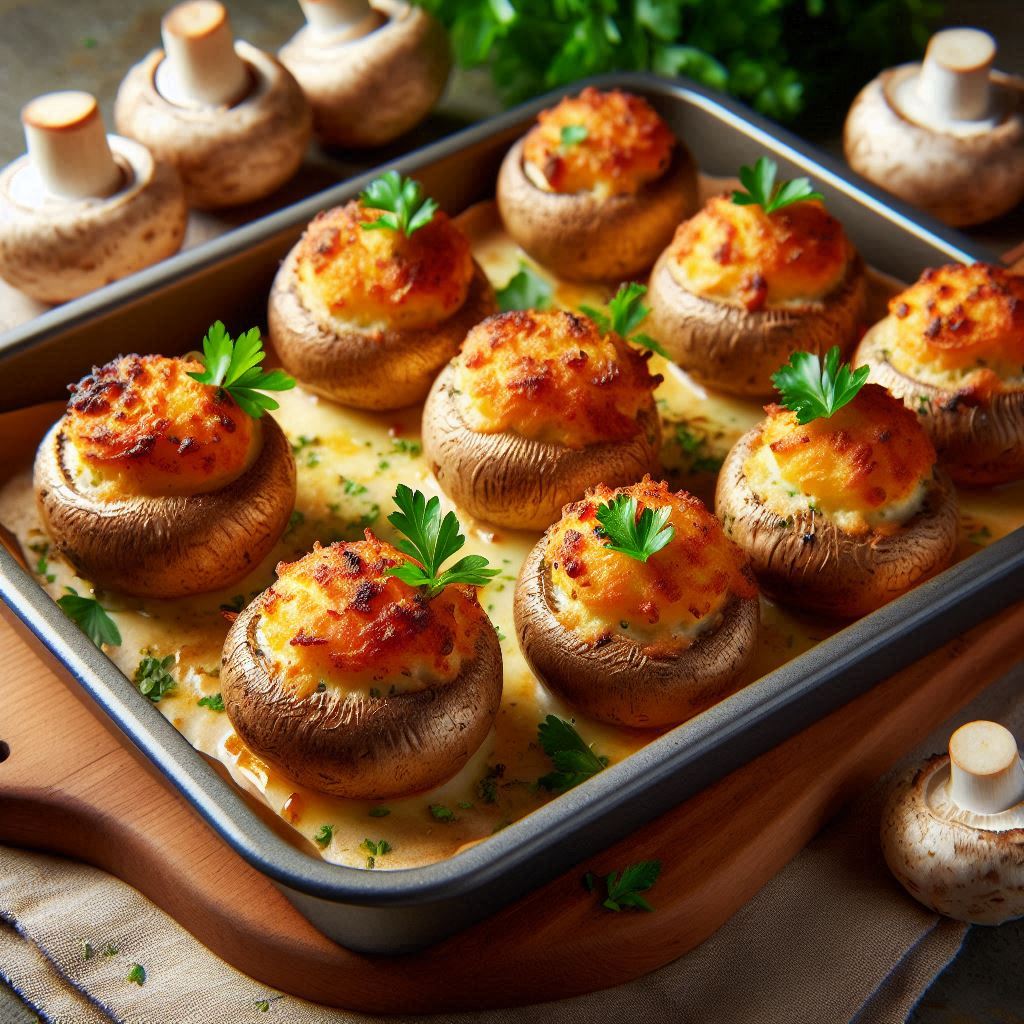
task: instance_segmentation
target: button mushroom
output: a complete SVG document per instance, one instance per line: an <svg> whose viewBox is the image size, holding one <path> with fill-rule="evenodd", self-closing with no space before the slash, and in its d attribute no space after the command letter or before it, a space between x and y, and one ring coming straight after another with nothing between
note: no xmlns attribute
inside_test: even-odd
<svg viewBox="0 0 1024 1024"><path fill-rule="evenodd" d="M727 456L717 483L715 509L729 536L748 553L761 588L779 601L826 615L854 617L868 613L946 567L955 549L958 527L957 501L951 482L936 466L936 451L914 414L877 384L864 384L867 372L840 368L838 349L831 350L822 369L816 357L801 352L776 377L786 406L766 406L767 419L739 439Z"/></svg>
<svg viewBox="0 0 1024 1024"><path fill-rule="evenodd" d="M935 755L895 785L880 819L884 857L895 877L915 899L942 915L977 924L996 925L1024 915L1024 770L1013 734L995 722L975 721L960 727L950 739L948 755Z"/></svg>
<svg viewBox="0 0 1024 1024"><path fill-rule="evenodd" d="M129 139L106 135L96 99L87 93L70 91L47 94L30 102L21 112L28 152L0 173L0 276L29 295L44 302L57 303L73 299L170 256L180 248L185 232L187 212L181 183L173 166L154 158L145 147Z"/></svg>
<svg viewBox="0 0 1024 1024"><path fill-rule="evenodd" d="M470 328L497 309L493 289L472 255L467 237L413 181L403 179L393 170L372 183L357 201L319 214L287 257L276 276L269 299L268 322L274 346L285 367L308 388L347 406L379 410L400 408L422 400L439 370L455 354Z"/></svg>
<svg viewBox="0 0 1024 1024"><path fill-rule="evenodd" d="M422 430L424 453L441 487L459 508L487 522L519 529L543 529L558 517L561 506L580 497L598 479L613 485L629 483L659 467L660 424L652 392L662 378L649 374L646 355L634 350L614 331L602 332L591 318L565 311L511 311L489 318L471 330L459 354L438 376L425 403Z"/></svg>
<svg viewBox="0 0 1024 1024"><path fill-rule="evenodd" d="M299 0L308 22L279 52L279 58L300 84L313 110L314 130L323 143L355 148L374 147L390 142L423 120L445 88L452 64L446 33L438 21L421 7L397 0Z"/></svg>
<svg viewBox="0 0 1024 1024"><path fill-rule="evenodd" d="M540 114L537 125L511 148L502 163L497 184L497 203L509 234L525 251L560 276L569 280L626 279L644 274L671 237L673 226L698 207L696 166L684 144L674 138L668 126L643 99L618 90L603 93L589 86L577 97L566 97L555 107Z"/></svg>
<svg viewBox="0 0 1024 1024"><path fill-rule="evenodd" d="M676 362L704 385L733 394L763 398L771 393L771 373L797 351L805 350L823 354L835 344L845 353L853 344L865 312L866 277L863 263L839 222L829 214L805 178L777 184L775 162L761 157L754 168L743 167L740 177L751 191L710 198L703 209L680 227L652 270L648 300L651 308L650 330Z"/></svg>
<svg viewBox="0 0 1024 1024"><path fill-rule="evenodd" d="M866 332L856 353L855 364L869 366L871 379L885 387L915 412L935 445L940 461L955 481L973 485L995 484L1024 477L1024 277L988 264L954 265L926 270L917 283L889 301L889 315Z"/></svg>
<svg viewBox="0 0 1024 1024"><path fill-rule="evenodd" d="M856 171L894 195L955 227L976 224L1006 213L1024 198L1024 80L992 71L996 44L988 34L968 27L940 31L930 40L923 64L911 63L884 71L860 92L850 109L844 129L844 148L847 160Z"/></svg>
<svg viewBox="0 0 1024 1024"><path fill-rule="evenodd" d="M295 502L295 468L290 445L275 421L261 410L278 406L263 394L254 399L251 388L283 388L294 384L278 372L247 377L245 389L233 393L231 374L209 383L200 382L205 364L189 359L128 355L97 369L73 387L67 412L46 434L35 459L34 484L41 517L55 547L81 576L104 588L140 596L171 598L215 590L242 579L264 558L284 530ZM224 363L236 364L221 324L209 332L224 351Z"/></svg>
<svg viewBox="0 0 1024 1024"><path fill-rule="evenodd" d="M405 581L431 569L426 551L422 565L413 566L398 550L366 531L365 540L319 547L296 562L278 566L278 581L246 607L230 630L224 646L221 681L226 710L240 736L257 755L302 784L336 796L375 799L404 795L436 786L453 776L483 742L497 713L502 691L502 656L496 632L479 605L474 588L433 576L423 587Z"/></svg>
<svg viewBox="0 0 1024 1024"><path fill-rule="evenodd" d="M517 634L524 656L544 684L584 714L610 723L638 727L663 727L688 719L730 693L755 649L759 619L757 591L747 559L697 498L646 477L641 483L615 490L600 484L569 506L528 555L517 582L514 609Z"/></svg>
<svg viewBox="0 0 1024 1024"><path fill-rule="evenodd" d="M119 88L115 106L115 118L119 131L147 145L158 158L173 163L182 175L189 204L199 208L216 208L243 204L267 196L294 175L301 163L311 134L312 116L299 84L277 60L247 43L233 40L226 10L217 0L189 0L172 8L162 21L163 50L155 50L130 70Z"/></svg>

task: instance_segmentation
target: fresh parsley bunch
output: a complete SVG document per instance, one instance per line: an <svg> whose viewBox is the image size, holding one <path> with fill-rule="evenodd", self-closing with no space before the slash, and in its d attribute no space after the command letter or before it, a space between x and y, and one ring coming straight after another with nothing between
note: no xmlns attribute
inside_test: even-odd
<svg viewBox="0 0 1024 1024"><path fill-rule="evenodd" d="M425 196L422 185L416 181L404 178L392 169L371 182L360 195L360 202L364 208L386 211L383 215L375 220L361 223L363 230L393 230L409 237L416 231L430 223L439 207L436 201Z"/></svg>
<svg viewBox="0 0 1024 1024"><path fill-rule="evenodd" d="M645 563L650 557L670 543L675 534L674 527L666 525L671 512L669 506L656 509L645 507L640 511L636 498L621 493L606 504L597 507L597 518L609 541L605 547Z"/></svg>
<svg viewBox="0 0 1024 1024"><path fill-rule="evenodd" d="M823 366L816 354L805 352L794 353L787 364L773 374L771 380L781 395L783 405L796 413L798 423L805 424L819 418L828 418L852 400L864 385L870 372L869 367L863 366L854 371L849 364L840 364L840 348L834 345L826 355Z"/></svg>
<svg viewBox="0 0 1024 1024"><path fill-rule="evenodd" d="M588 305L580 306L581 311L593 320L604 334L614 331L627 341L656 352L666 358L670 358L667 352L660 343L645 333L634 333L649 313L649 308L641 302L648 288L635 282L623 283L610 302L606 313Z"/></svg>
<svg viewBox="0 0 1024 1024"><path fill-rule="evenodd" d="M737 205L759 205L769 215L793 203L808 200L820 200L824 198L822 194L813 190L809 178L801 177L783 182L776 182L778 166L774 160L760 156L753 167L744 165L740 168L739 179L747 191L733 191L732 202Z"/></svg>

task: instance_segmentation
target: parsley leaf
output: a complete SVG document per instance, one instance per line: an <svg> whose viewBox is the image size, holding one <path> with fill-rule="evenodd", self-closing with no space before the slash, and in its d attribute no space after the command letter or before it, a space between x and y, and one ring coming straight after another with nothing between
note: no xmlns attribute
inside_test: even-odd
<svg viewBox="0 0 1024 1024"><path fill-rule="evenodd" d="M771 376L772 382L781 395L783 405L796 413L798 423L805 424L819 418L829 418L854 398L867 380L870 371L867 365L853 371L848 363L840 365L840 348L834 345L825 356L824 367L816 354L805 352L793 353L788 363Z"/></svg>
<svg viewBox="0 0 1024 1024"><path fill-rule="evenodd" d="M403 178L396 171L392 170L373 180L360 195L359 199L364 208L386 211L382 216L372 221L360 223L364 230L393 230L409 237L416 231L430 223L439 207L437 202L425 196L420 182Z"/></svg>
<svg viewBox="0 0 1024 1024"><path fill-rule="evenodd" d="M654 910L641 894L651 889L657 880L661 870L661 861L654 860L640 862L624 867L619 874L613 871L604 878L606 889L606 897L602 904L605 909L617 912L626 907L648 911Z"/></svg>
<svg viewBox="0 0 1024 1024"><path fill-rule="evenodd" d="M753 167L741 166L739 173L740 181L747 191L733 191L732 202L737 205L760 205L766 214L771 214L787 206L800 201L824 198L822 194L813 190L809 178L801 177L782 183L776 183L778 168L775 160L760 156Z"/></svg>
<svg viewBox="0 0 1024 1024"><path fill-rule="evenodd" d="M400 511L391 514L387 519L404 537L398 540L397 548L421 564L410 563L390 568L387 574L398 578L410 585L427 587L427 597L433 597L448 585L454 583L481 586L500 573L500 569L490 568L487 558L477 555L465 556L444 572L440 572L441 565L464 546L465 538L459 531L459 524L454 512L449 511L442 519L439 499L436 495L427 501L423 492L411 490L407 485L399 484L393 499Z"/></svg>
<svg viewBox="0 0 1024 1024"><path fill-rule="evenodd" d="M335 826L332 824L322 824L313 837L313 841L322 848L326 848L331 843Z"/></svg>
<svg viewBox="0 0 1024 1024"><path fill-rule="evenodd" d="M441 822L450 823L456 820L454 812L447 806L440 804L431 804L428 809L432 817L436 820Z"/></svg>
<svg viewBox="0 0 1024 1024"><path fill-rule="evenodd" d="M197 703L200 706L205 707L213 711L222 712L225 710L222 694L219 692L210 696L205 696L199 699Z"/></svg>
<svg viewBox="0 0 1024 1024"><path fill-rule="evenodd" d="M511 277L504 287L497 290L496 295L500 312L531 309L542 310L550 307L554 288L549 281L535 272L529 265L521 260L519 271Z"/></svg>
<svg viewBox="0 0 1024 1024"><path fill-rule="evenodd" d="M576 145L586 140L589 134L587 127L581 124L570 124L562 127L560 134L560 145L565 148Z"/></svg>
<svg viewBox="0 0 1024 1024"><path fill-rule="evenodd" d="M136 984L141 987L145 984L147 975L144 967L137 963L132 964L126 979L127 982Z"/></svg>
<svg viewBox="0 0 1024 1024"><path fill-rule="evenodd" d="M361 845L361 849L367 852L366 868L373 869L375 865L376 858L384 855L390 852L393 848L389 842L383 839L374 841L366 837Z"/></svg>
<svg viewBox="0 0 1024 1024"><path fill-rule="evenodd" d="M543 750L552 760L555 770L539 779L538 786L553 792L560 793L572 788L599 772L608 764L608 757L596 755L571 724L553 715L548 715L538 728L538 738Z"/></svg>
<svg viewBox="0 0 1024 1024"><path fill-rule="evenodd" d="M68 593L57 600L57 604L67 616L75 622L97 647L107 644L111 646L118 646L123 642L117 625L96 599L79 596L75 588L65 587Z"/></svg>
<svg viewBox="0 0 1024 1024"><path fill-rule="evenodd" d="M611 543L606 544L609 549L646 563L651 556L666 546L674 538L674 527L666 524L671 511L669 507L654 509L645 507L638 512L637 498L619 493L609 503L600 505L596 513L599 522Z"/></svg>
<svg viewBox="0 0 1024 1024"><path fill-rule="evenodd" d="M581 311L593 320L603 333L615 332L628 341L655 352L666 358L670 358L668 353L658 341L643 333L634 333L649 313L649 308L640 301L647 292L646 286L633 282L622 284L608 306L607 313L590 306L584 305L580 307Z"/></svg>
<svg viewBox="0 0 1024 1024"><path fill-rule="evenodd" d="M146 696L155 703L175 688L176 684L174 679L168 670L175 664L175 655L169 655L161 659L146 655L142 658L134 675L134 681L142 694Z"/></svg>
<svg viewBox="0 0 1024 1024"><path fill-rule="evenodd" d="M216 321L209 329L203 340L203 357L204 372L190 372L189 376L202 383L218 387L229 394L246 414L258 420L265 411L279 409L279 403L262 392L288 390L295 387L295 379L279 369L266 373L259 366L265 357L259 328L254 327L233 341L221 321Z"/></svg>

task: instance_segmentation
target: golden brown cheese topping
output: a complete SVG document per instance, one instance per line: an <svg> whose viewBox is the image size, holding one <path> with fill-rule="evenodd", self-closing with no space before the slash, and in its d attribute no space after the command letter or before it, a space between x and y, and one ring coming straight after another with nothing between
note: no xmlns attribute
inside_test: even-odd
<svg viewBox="0 0 1024 1024"><path fill-rule="evenodd" d="M979 263L969 266L957 264L926 270L918 282L891 300L888 307L894 322L888 341L891 362L900 372L939 384L948 384L983 397L992 392L1024 387L1024 277L991 265Z"/></svg>
<svg viewBox="0 0 1024 1024"><path fill-rule="evenodd" d="M769 215L758 205L739 206L723 195L710 199L702 210L679 226L670 247L669 271L680 286L702 297L746 308L750 312L768 308L796 307L823 302L842 283L855 252L838 220L831 216L818 200L806 200L789 205Z"/></svg>
<svg viewBox="0 0 1024 1024"><path fill-rule="evenodd" d="M828 418L820 418L800 426L794 412L776 405L768 406L757 445L743 466L752 491L775 512L783 517L808 510L826 515L847 532L855 534L873 529L879 532L893 532L918 510L936 462L935 448L913 413L878 384L865 384L853 400Z"/></svg>
<svg viewBox="0 0 1024 1024"><path fill-rule="evenodd" d="M251 464L260 447L259 425L239 408L227 393L193 379L187 374L204 370L199 362L153 355L127 355L107 363L73 386L63 431L79 461L75 468L90 474L89 485L100 487L111 500L122 494L159 496L194 494L218 489L240 476Z"/></svg>
<svg viewBox="0 0 1024 1024"><path fill-rule="evenodd" d="M547 533L544 561L551 575L559 621L589 643L598 643L613 635L635 639L652 655L673 653L690 646L697 636L718 624L718 617L731 597L750 598L757 594L743 551L724 534L721 524L696 497L686 492L670 493L667 484L646 478L640 483L616 490L599 484L580 501L566 506L561 519ZM669 508L674 535L668 545L643 562L609 549L597 517L597 509L620 493L636 497L639 510Z"/></svg>
<svg viewBox="0 0 1024 1024"><path fill-rule="evenodd" d="M277 567L278 579L266 593L259 628L261 648L274 662L274 670L302 697L322 686L377 690L383 696L450 682L457 676L463 660L472 656L480 629L489 627L472 588L451 584L430 601L417 589L385 573L409 560L395 548L366 531L364 541L319 545L294 563L282 563Z"/></svg>
<svg viewBox="0 0 1024 1024"><path fill-rule="evenodd" d="M455 383L463 417L470 429L482 433L513 432L534 440L579 448L594 443L629 439L643 429L638 419L642 411L654 409L652 393L662 377L649 373L646 357L613 332L603 336L591 318L562 310L509 312L488 318L469 332L455 366Z"/></svg>
<svg viewBox="0 0 1024 1024"><path fill-rule="evenodd" d="M457 312L465 302L475 270L468 240L443 211L437 210L429 223L409 236L391 229L366 229L361 225L379 220L384 211L364 208L357 200L352 202L317 215L304 234L298 254L298 274L302 296L308 303L321 305L329 314L358 327L384 329L417 329L433 327Z"/></svg>
<svg viewBox="0 0 1024 1024"><path fill-rule="evenodd" d="M601 197L637 193L648 183L661 177L671 162L675 139L665 122L642 98L617 90L603 93L589 86L577 97L566 97L553 108L540 113L537 124L525 137L523 153L528 175L534 183L558 193L594 192Z"/></svg>

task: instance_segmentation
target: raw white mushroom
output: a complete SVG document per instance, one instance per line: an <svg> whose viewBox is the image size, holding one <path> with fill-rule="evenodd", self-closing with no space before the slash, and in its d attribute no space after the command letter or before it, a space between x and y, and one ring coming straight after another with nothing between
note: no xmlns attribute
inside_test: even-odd
<svg viewBox="0 0 1024 1024"><path fill-rule="evenodd" d="M106 134L96 99L86 92L64 91L39 96L23 109L22 118L28 153L0 172L0 275L12 285L42 302L57 303L73 299L170 256L181 247L188 215L181 181L173 166L159 160L136 141Z"/></svg>
<svg viewBox="0 0 1024 1024"><path fill-rule="evenodd" d="M951 737L948 755L937 755L895 785L882 814L881 833L884 856L896 879L918 900L942 915L979 924L997 924L1024 915L1024 766L1011 732L995 722L975 721L960 728Z"/></svg>

